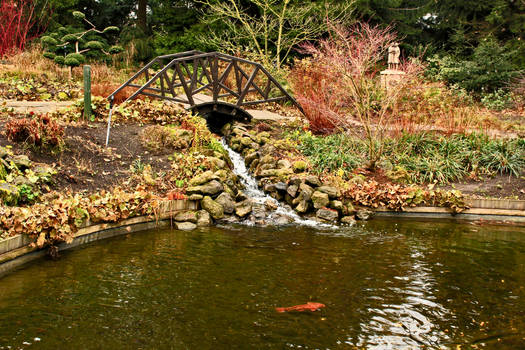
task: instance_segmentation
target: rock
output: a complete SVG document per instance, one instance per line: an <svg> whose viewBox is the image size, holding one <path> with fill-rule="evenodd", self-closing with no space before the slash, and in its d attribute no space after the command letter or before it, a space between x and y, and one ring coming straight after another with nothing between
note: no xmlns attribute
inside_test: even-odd
<svg viewBox="0 0 525 350"><path fill-rule="evenodd" d="M288 195L294 198L296 197L298 189L298 185L291 185L287 187L287 191L286 189Z"/></svg>
<svg viewBox="0 0 525 350"><path fill-rule="evenodd" d="M304 161L295 161L292 166L295 173L301 173L305 171L306 171L307 167L307 163Z"/></svg>
<svg viewBox="0 0 525 350"><path fill-rule="evenodd" d="M202 185L189 187L187 188L186 193L189 195L195 194L214 195L219 193L223 191L224 188L222 184L216 180L214 180Z"/></svg>
<svg viewBox="0 0 525 350"><path fill-rule="evenodd" d="M301 178L297 176L294 176L289 179L289 185L294 185L298 187L302 182Z"/></svg>
<svg viewBox="0 0 525 350"><path fill-rule="evenodd" d="M365 221L370 219L374 216L374 212L368 209L360 209L356 211L356 216L359 220L363 220Z"/></svg>
<svg viewBox="0 0 525 350"><path fill-rule="evenodd" d="M336 187L328 186L324 185L317 188L318 191L328 194L328 196L332 199L336 198L340 196L340 192L339 191Z"/></svg>
<svg viewBox="0 0 525 350"><path fill-rule="evenodd" d="M17 202L19 195L18 188L15 186L5 182L0 182L0 205L2 202L9 205L13 205Z"/></svg>
<svg viewBox="0 0 525 350"><path fill-rule="evenodd" d="M341 222L342 224L351 226L355 225L356 221L354 217L355 216L344 216L341 220Z"/></svg>
<svg viewBox="0 0 525 350"><path fill-rule="evenodd" d="M316 217L324 221L331 222L335 222L338 218L339 215L337 211L330 209L324 208L320 208L316 213Z"/></svg>
<svg viewBox="0 0 525 350"><path fill-rule="evenodd" d="M276 191L276 185L272 183L268 183L263 186L263 191L266 192L272 192Z"/></svg>
<svg viewBox="0 0 525 350"><path fill-rule="evenodd" d="M213 175L215 175L209 180L213 179L217 179L223 182L227 181L227 180L229 177L229 172L224 169L219 169L221 170L217 170Z"/></svg>
<svg viewBox="0 0 525 350"><path fill-rule="evenodd" d="M309 207L309 202L305 200L301 200L296 207L295 210L300 213L304 213L308 211Z"/></svg>
<svg viewBox="0 0 525 350"><path fill-rule="evenodd" d="M302 201L309 201L314 191L310 186L304 183L301 183L299 187L299 196L293 200L293 204L295 205L301 202Z"/></svg>
<svg viewBox="0 0 525 350"><path fill-rule="evenodd" d="M275 184L275 189L279 191L283 191L282 192L286 191L288 186L287 185L287 184L283 182L279 182Z"/></svg>
<svg viewBox="0 0 525 350"><path fill-rule="evenodd" d="M212 219L208 211L204 210L201 210L197 212L197 226L200 227L204 227L211 226L212 222Z"/></svg>
<svg viewBox="0 0 525 350"><path fill-rule="evenodd" d="M214 157L208 157L208 160L219 169L223 169L226 168L227 164L224 160Z"/></svg>
<svg viewBox="0 0 525 350"><path fill-rule="evenodd" d="M199 194L193 194L188 197L188 200L195 201L200 201L203 197L203 195Z"/></svg>
<svg viewBox="0 0 525 350"><path fill-rule="evenodd" d="M291 168L291 164L288 160L284 159L281 159L277 161L277 167L278 169Z"/></svg>
<svg viewBox="0 0 525 350"><path fill-rule="evenodd" d="M270 195L270 196L278 201L284 200L282 199L284 198L282 194L276 191L275 192L271 192Z"/></svg>
<svg viewBox="0 0 525 350"><path fill-rule="evenodd" d="M224 190L224 192L230 195L232 197L230 198L235 198L236 194L234 190L229 186L225 184L223 184Z"/></svg>
<svg viewBox="0 0 525 350"><path fill-rule="evenodd" d="M258 158L254 160L253 160L250 166L249 167L249 171L253 173L256 168L257 167L259 163L259 159Z"/></svg>
<svg viewBox="0 0 525 350"><path fill-rule="evenodd" d="M343 203L341 201L337 200L332 200L334 201L330 201L329 206L331 208L335 210L342 211L344 207Z"/></svg>
<svg viewBox="0 0 525 350"><path fill-rule="evenodd" d="M276 176L278 177L287 175L291 174L291 169L268 169L260 171L260 173L256 175L256 178L272 177Z"/></svg>
<svg viewBox="0 0 525 350"><path fill-rule="evenodd" d="M176 213L173 218L175 221L182 222L189 222L196 223L198 218L197 217L197 212L193 211L185 211Z"/></svg>
<svg viewBox="0 0 525 350"><path fill-rule="evenodd" d="M189 222L175 222L174 224L177 230L189 231L193 230L197 228L197 226L195 223Z"/></svg>
<svg viewBox="0 0 525 350"><path fill-rule="evenodd" d="M32 186L33 184L27 177L19 175L20 176L16 176L13 180L13 184L17 186L23 185Z"/></svg>
<svg viewBox="0 0 525 350"><path fill-rule="evenodd" d="M356 211L352 203L350 202L348 202L344 205L343 212L346 215L353 215L357 212Z"/></svg>
<svg viewBox="0 0 525 350"><path fill-rule="evenodd" d="M318 191L314 191L311 197L312 201L315 209L319 209L325 207L329 204L329 198L328 194Z"/></svg>
<svg viewBox="0 0 525 350"><path fill-rule="evenodd" d="M250 137L242 137L241 140L241 144L246 147L252 146L251 145L253 141Z"/></svg>
<svg viewBox="0 0 525 350"><path fill-rule="evenodd" d="M251 212L255 219L262 219L266 218L267 215L265 205L263 204L257 203L253 203Z"/></svg>
<svg viewBox="0 0 525 350"><path fill-rule="evenodd" d="M30 168L32 165L32 161L25 155L18 155L7 158L7 160L13 162L18 169L23 171L24 170Z"/></svg>
<svg viewBox="0 0 525 350"><path fill-rule="evenodd" d="M232 129L232 133L239 136L244 134L247 133L247 129L241 126L236 126Z"/></svg>
<svg viewBox="0 0 525 350"><path fill-rule="evenodd" d="M249 166L254 160L258 158L258 154L257 152L253 152L249 154L245 157L245 164L247 164Z"/></svg>
<svg viewBox="0 0 525 350"><path fill-rule="evenodd" d="M246 194L242 191L239 191L236 196L235 198L237 202L242 201L248 198Z"/></svg>
<svg viewBox="0 0 525 350"><path fill-rule="evenodd" d="M226 225L230 224L234 224L239 222L240 221L239 218L234 215L228 215L217 221L217 223L222 224L226 224Z"/></svg>
<svg viewBox="0 0 525 350"><path fill-rule="evenodd" d="M264 204L265 204L266 209L272 211L276 210L278 207L278 206L277 202L273 201L269 199L267 199Z"/></svg>
<svg viewBox="0 0 525 350"><path fill-rule="evenodd" d="M316 187L318 187L322 185L321 182L318 177L313 175L310 175L305 178L305 182L310 185Z"/></svg>
<svg viewBox="0 0 525 350"><path fill-rule="evenodd" d="M211 216L211 217L215 219L219 219L223 217L224 215L224 209L221 204L218 203L208 196L205 196L201 201L201 205L203 209L207 211Z"/></svg>
<svg viewBox="0 0 525 350"><path fill-rule="evenodd" d="M235 213L240 217L244 217L249 214L252 210L252 203L251 199L247 199L237 203L235 205Z"/></svg>
<svg viewBox="0 0 525 350"><path fill-rule="evenodd" d="M293 202L294 198L287 193L285 195L285 200L288 205L293 205Z"/></svg>
<svg viewBox="0 0 525 350"><path fill-rule="evenodd" d="M216 178L213 172L211 171L207 171L203 173L197 176L196 176L189 181L189 185L192 186L198 186L206 183Z"/></svg>
<svg viewBox="0 0 525 350"><path fill-rule="evenodd" d="M272 219L272 223L276 225L287 225L293 222L293 218L290 217L286 215L277 215Z"/></svg>
<svg viewBox="0 0 525 350"><path fill-rule="evenodd" d="M229 193L223 192L215 199L216 202L222 205L224 209L224 213L231 214L234 212L235 208L235 203L232 198L232 197Z"/></svg>
<svg viewBox="0 0 525 350"><path fill-rule="evenodd" d="M51 177L57 173L57 171L53 167L42 165L37 165L32 168L32 170L42 181L46 182L50 182L54 179Z"/></svg>
<svg viewBox="0 0 525 350"><path fill-rule="evenodd" d="M260 164L274 164L275 162L274 158L271 155L267 154L266 155L260 158L259 161Z"/></svg>

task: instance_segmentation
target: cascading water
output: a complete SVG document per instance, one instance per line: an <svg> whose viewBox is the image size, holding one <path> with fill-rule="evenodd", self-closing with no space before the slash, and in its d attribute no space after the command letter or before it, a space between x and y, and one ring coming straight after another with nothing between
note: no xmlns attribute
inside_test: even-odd
<svg viewBox="0 0 525 350"><path fill-rule="evenodd" d="M319 223L318 221L311 220L302 218L292 209L283 205L278 201L264 193L263 191L258 188L257 181L248 171L243 158L241 155L230 148L224 138L221 140L222 146L226 149L234 167L233 172L239 177L241 182L245 188L244 193L256 204L263 205L268 201L270 201L276 205L277 209L267 214L266 221L270 224L280 223L274 219L281 217L285 217L289 219L287 223L292 223L300 225L321 227L331 227L331 225Z"/></svg>

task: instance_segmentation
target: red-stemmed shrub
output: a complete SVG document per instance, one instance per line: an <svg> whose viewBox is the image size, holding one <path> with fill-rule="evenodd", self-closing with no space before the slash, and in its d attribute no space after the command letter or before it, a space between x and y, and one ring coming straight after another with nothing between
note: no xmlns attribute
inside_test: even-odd
<svg viewBox="0 0 525 350"><path fill-rule="evenodd" d="M37 19L35 13L35 0L0 0L0 58L12 53L17 50L23 51L28 41L32 39L42 32L43 28L37 26Z"/></svg>

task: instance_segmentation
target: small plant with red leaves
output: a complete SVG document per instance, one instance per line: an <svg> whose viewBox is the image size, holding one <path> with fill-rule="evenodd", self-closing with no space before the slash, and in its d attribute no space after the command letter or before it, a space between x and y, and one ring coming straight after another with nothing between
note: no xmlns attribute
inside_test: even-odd
<svg viewBox="0 0 525 350"><path fill-rule="evenodd" d="M23 143L31 147L42 150L43 149L49 149L53 151L60 151L64 144L64 128L46 114L34 116L30 114L31 117L18 118L9 120L5 125L4 129L4 133L9 141Z"/></svg>

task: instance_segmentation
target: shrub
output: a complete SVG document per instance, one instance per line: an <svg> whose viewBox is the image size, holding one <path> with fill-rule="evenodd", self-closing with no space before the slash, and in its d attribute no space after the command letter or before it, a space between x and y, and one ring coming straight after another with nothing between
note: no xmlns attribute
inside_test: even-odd
<svg viewBox="0 0 525 350"><path fill-rule="evenodd" d="M367 145L368 161L367 167L374 169L381 157L383 150L383 140L390 117L394 114L403 95L409 92L407 88L421 70L421 66L416 60L403 63L404 78L396 83L395 88L384 89L381 85L378 68L388 48L395 40L395 35L390 28L383 28L371 26L365 23L346 29L335 25L331 26L332 32L330 37L319 40L318 44L305 44L301 46L302 52L312 56L297 63L291 73L291 79L295 96L301 105L310 124L310 128L313 132L326 133L342 130L355 132L365 140Z"/></svg>
<svg viewBox="0 0 525 350"><path fill-rule="evenodd" d="M30 146L38 148L46 148L60 151L64 144L64 128L57 123L57 122L46 115L39 115L32 118L27 118L12 119L7 122L4 127L4 132L9 141L16 142L22 142Z"/></svg>
<svg viewBox="0 0 525 350"><path fill-rule="evenodd" d="M429 75L437 79L444 80L467 90L479 93L484 92L492 92L500 88L504 88L513 78L517 76L517 71L512 62L513 57L516 55L516 51L509 49L498 44L497 41L491 38L486 38L475 48L471 57L467 59L463 59L451 56L435 56L430 59L430 68Z"/></svg>

